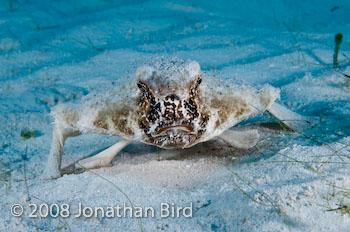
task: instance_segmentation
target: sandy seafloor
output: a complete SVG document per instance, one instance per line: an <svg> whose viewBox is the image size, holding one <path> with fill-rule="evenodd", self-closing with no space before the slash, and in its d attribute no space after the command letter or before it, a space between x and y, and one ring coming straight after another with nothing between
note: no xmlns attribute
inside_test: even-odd
<svg viewBox="0 0 350 232"><path fill-rule="evenodd" d="M332 69L335 33L342 32L344 37L339 56L339 72L350 74L350 40L349 1L294 1L290 0L258 1L161 1L77 1L3 0L0 5L0 182L0 231L141 231L263 231L350 231L350 172L349 168L350 154L350 80ZM271 128L267 117L259 117L238 125L241 129L256 128L261 132L261 139L256 147L247 151L232 149L219 138L184 150L164 150L140 143L129 145L113 161L112 166L78 174L67 175L55 180L41 180L40 176L44 168L51 144L52 122L49 113L52 106L80 98L97 88L101 89L113 81L122 85L125 76L133 75L138 65L164 54L198 61L204 71L230 82L243 81L252 85L270 84L281 89L281 103L299 113L312 118L315 127L302 133L291 133ZM157 213L156 218L108 218L100 216L89 218L61 217L29 218L29 204L70 204L71 214L75 214L79 203L91 207L117 206L128 202L127 196L135 206L154 207ZM64 166L114 144L119 138L90 134L67 140L63 162ZM181 206L193 205L193 218L160 218L159 205L166 202ZM11 216L10 207L16 203L26 208L23 217ZM36 131L36 137L26 140L20 136L23 129Z"/></svg>

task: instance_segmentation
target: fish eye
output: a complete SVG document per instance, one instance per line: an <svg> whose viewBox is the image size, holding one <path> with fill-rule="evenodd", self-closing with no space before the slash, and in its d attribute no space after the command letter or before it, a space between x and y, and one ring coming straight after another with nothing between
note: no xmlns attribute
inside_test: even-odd
<svg viewBox="0 0 350 232"><path fill-rule="evenodd" d="M198 76L198 77L195 83L194 88L195 89L197 89L202 82L202 80L201 76Z"/></svg>
<svg viewBox="0 0 350 232"><path fill-rule="evenodd" d="M202 80L202 77L200 75L197 80L197 86L201 84Z"/></svg>
<svg viewBox="0 0 350 232"><path fill-rule="evenodd" d="M137 83L138 88L145 90L147 89L145 84L139 80Z"/></svg>

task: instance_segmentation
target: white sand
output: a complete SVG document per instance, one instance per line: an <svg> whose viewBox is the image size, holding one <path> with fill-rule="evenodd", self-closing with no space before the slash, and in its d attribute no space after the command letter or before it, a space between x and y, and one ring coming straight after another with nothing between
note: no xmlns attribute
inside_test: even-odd
<svg viewBox="0 0 350 232"><path fill-rule="evenodd" d="M30 4L25 1L13 1L12 12L5 3L0 6L0 165L1 174L0 208L0 231L136 231L141 229L137 218L83 218L29 218L29 203L70 204L72 214L77 213L79 203L92 207L121 206L130 199L134 206L154 207L158 214L153 218L141 218L141 227L146 231L347 231L350 227L350 174L349 169L350 147L350 111L350 80L332 71L332 61L335 33L341 32L345 35L340 51L350 57L350 25L348 19L349 4L345 2L311 1L304 3L276 0L268 4L264 1L251 3L219 1L175 1L171 2L147 1L142 3L122 1L115 3L108 1L36 1ZM225 80L259 85L268 83L281 89L281 102L296 112L309 116L317 126L306 133L308 137L267 128L262 122L269 121L263 116L238 126L243 128L257 128L262 135L257 147L246 151L232 149L218 139L184 150L163 150L139 143L130 144L113 161L112 166L77 174L66 175L56 180L40 180L51 144L52 123L49 114L51 107L59 103L79 99L91 91L110 89L112 80L119 86L145 61L162 54L176 55L183 59L193 59L199 62L204 70ZM67 140L63 160L64 165L97 152L113 144L118 138L89 134ZM193 218L160 218L159 205L167 202L183 207L193 205ZM21 218L12 216L10 210L12 204L21 204L26 210ZM24 141L20 135L23 128L38 131L37 137ZM340 71L350 74L349 59L340 54ZM24 181L24 164L26 171L26 181Z"/></svg>

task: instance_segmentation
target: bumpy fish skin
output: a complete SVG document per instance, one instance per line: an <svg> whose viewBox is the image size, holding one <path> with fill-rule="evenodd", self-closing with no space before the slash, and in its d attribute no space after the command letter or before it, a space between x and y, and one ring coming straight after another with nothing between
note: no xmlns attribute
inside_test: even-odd
<svg viewBox="0 0 350 232"><path fill-rule="evenodd" d="M279 97L279 90L267 85L258 90L247 86L238 85L221 82L202 73L199 64L194 61L185 61L174 57L172 58L161 58L138 68L135 77L128 86L101 94L93 93L77 102L59 105L52 110L52 116L54 117L56 126L81 132L92 132L114 136L133 141L138 141L164 148L186 148L211 139L219 135L226 130L249 117L253 117L269 108Z"/></svg>

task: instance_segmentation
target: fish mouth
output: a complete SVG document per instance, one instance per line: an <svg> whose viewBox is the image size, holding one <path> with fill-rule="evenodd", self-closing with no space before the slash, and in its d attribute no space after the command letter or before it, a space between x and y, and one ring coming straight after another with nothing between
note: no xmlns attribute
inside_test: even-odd
<svg viewBox="0 0 350 232"><path fill-rule="evenodd" d="M154 139L152 143L160 147L168 149L178 148L182 148L190 146L198 139L197 135L196 135L192 133L180 133L177 131L173 134L172 135L173 131L169 131L172 129L169 129L167 133L171 133L169 134L164 134L156 136L152 139Z"/></svg>
<svg viewBox="0 0 350 232"><path fill-rule="evenodd" d="M156 135L158 136L165 135L167 131L176 131L180 133L181 134L193 134L193 128L188 125L172 125L174 126L169 126L163 127L157 130Z"/></svg>

